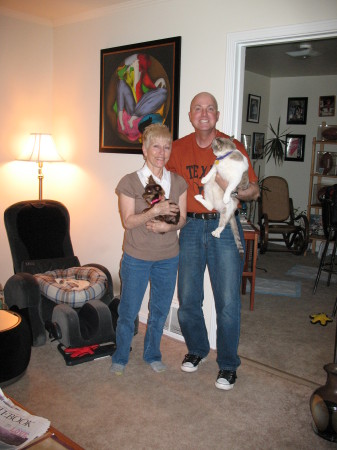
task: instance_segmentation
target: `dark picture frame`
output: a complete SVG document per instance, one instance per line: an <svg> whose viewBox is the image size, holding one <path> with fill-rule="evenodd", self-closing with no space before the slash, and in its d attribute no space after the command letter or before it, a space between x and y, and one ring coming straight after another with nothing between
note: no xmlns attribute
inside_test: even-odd
<svg viewBox="0 0 337 450"><path fill-rule="evenodd" d="M286 134L286 141L285 154L284 161L297 161L302 162L304 161L305 143L305 135L299 134Z"/></svg>
<svg viewBox="0 0 337 450"><path fill-rule="evenodd" d="M307 119L307 115L308 97L294 97L288 98L287 117L287 124L306 124Z"/></svg>
<svg viewBox="0 0 337 450"><path fill-rule="evenodd" d="M249 94L248 98L247 117L247 122L259 123L260 113L261 100L261 96L256 95L252 94Z"/></svg>
<svg viewBox="0 0 337 450"><path fill-rule="evenodd" d="M244 146L246 151L247 151L248 155L250 155L251 147L251 135L245 134L241 134L241 142Z"/></svg>
<svg viewBox="0 0 337 450"><path fill-rule="evenodd" d="M319 117L331 117L335 115L335 102L336 96L332 95L330 96L320 96L319 99Z"/></svg>
<svg viewBox="0 0 337 450"><path fill-rule="evenodd" d="M253 133L252 152L252 159L262 159L264 146L265 134L263 133L255 132Z"/></svg>
<svg viewBox="0 0 337 450"><path fill-rule="evenodd" d="M178 139L181 50L181 36L100 50L100 114L99 137L99 152L106 153L119 153L142 154L141 134L145 127L151 123L164 123L170 129L173 139Z"/></svg>

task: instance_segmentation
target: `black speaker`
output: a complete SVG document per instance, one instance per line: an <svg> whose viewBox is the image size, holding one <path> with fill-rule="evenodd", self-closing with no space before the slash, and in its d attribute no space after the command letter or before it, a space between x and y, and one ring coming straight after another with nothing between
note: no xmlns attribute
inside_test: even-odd
<svg viewBox="0 0 337 450"><path fill-rule="evenodd" d="M0 329L0 386L5 386L15 381L21 376L23 375L29 363L31 355L31 348L32 338L29 325L26 319L17 313L12 311L0 310L0 313L3 317L2 323L4 323L3 329Z"/></svg>

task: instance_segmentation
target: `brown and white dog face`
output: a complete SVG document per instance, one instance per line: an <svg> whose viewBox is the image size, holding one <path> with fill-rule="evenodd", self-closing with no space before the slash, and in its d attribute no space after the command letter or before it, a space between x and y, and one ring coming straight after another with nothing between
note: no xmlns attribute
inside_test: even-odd
<svg viewBox="0 0 337 450"><path fill-rule="evenodd" d="M142 196L147 203L151 206L165 197L165 193L163 189L160 185L155 182L152 176L150 176L148 180L148 184L145 186L145 190Z"/></svg>
<svg viewBox="0 0 337 450"><path fill-rule="evenodd" d="M145 186L145 190L142 196L149 205L150 206L143 211L146 211L153 207L156 203L162 201L160 200L165 200L165 192L163 188L158 184L154 180L151 175L148 180L148 184ZM163 221L170 224L178 224L180 217L180 211L176 215L172 216L168 215L161 215L154 218L157 220Z"/></svg>

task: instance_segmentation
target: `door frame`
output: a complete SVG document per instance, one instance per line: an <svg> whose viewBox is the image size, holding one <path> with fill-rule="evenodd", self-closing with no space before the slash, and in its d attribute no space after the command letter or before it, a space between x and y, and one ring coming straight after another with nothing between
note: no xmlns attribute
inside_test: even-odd
<svg viewBox="0 0 337 450"><path fill-rule="evenodd" d="M321 39L333 37L337 37L337 20L330 20L303 24L299 24L281 27L267 28L242 32L228 33L227 38L226 55L224 100L223 111L223 129L229 135L233 135L240 140L241 136L242 115L245 69L245 58L246 48L249 47L307 40ZM210 331L210 345L212 349L216 349L216 313L213 300L212 305Z"/></svg>
<svg viewBox="0 0 337 450"><path fill-rule="evenodd" d="M245 69L245 56L246 48L249 47L307 40L322 39L333 37L337 37L337 20L325 21L293 25L281 27L269 28L232 33L228 33L227 38L226 60L225 73L225 83L223 115L223 129L228 134L240 139L241 133L243 96Z"/></svg>

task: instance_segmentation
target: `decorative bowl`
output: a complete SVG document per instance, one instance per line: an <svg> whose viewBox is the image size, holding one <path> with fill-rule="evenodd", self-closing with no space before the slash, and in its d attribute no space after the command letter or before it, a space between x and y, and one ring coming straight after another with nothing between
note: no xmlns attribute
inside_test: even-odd
<svg viewBox="0 0 337 450"><path fill-rule="evenodd" d="M337 126L327 126L322 130L321 134L322 136L322 140L333 141L337 141Z"/></svg>

